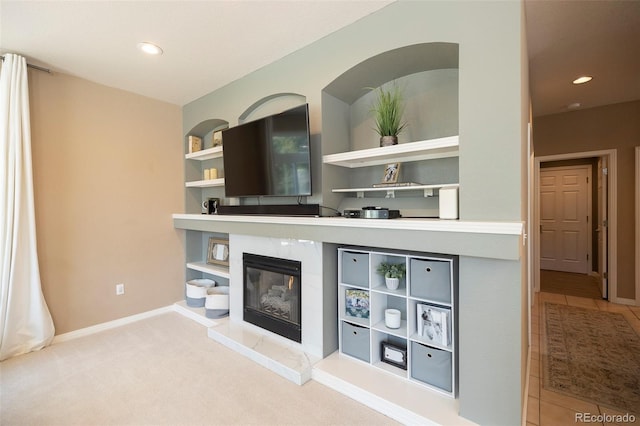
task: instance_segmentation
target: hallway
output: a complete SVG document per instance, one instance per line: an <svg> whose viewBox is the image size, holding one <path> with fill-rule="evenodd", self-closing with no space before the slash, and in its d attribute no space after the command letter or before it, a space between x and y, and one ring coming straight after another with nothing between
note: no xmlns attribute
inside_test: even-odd
<svg viewBox="0 0 640 426"><path fill-rule="evenodd" d="M593 299L602 299L602 293L600 288L600 284L597 277L583 274L556 271L540 270L540 280L541 292L553 293Z"/></svg>
<svg viewBox="0 0 640 426"><path fill-rule="evenodd" d="M576 424L576 413L588 413L592 415L607 414L611 415L626 414L596 403L589 402L545 389L543 385L543 375L541 347L544 347L542 339L546 338L542 321L542 305L546 302L568 305L590 309L616 312L623 315L636 332L640 335L640 307L634 307L610 303L600 298L588 298L549 292L536 293L532 314L531 365L529 379L529 390L527 420L527 425L551 426L572 425ZM640 425L640 413L633 413L637 416L634 424ZM591 423L601 425L604 423ZM622 364L619 368L625 368Z"/></svg>

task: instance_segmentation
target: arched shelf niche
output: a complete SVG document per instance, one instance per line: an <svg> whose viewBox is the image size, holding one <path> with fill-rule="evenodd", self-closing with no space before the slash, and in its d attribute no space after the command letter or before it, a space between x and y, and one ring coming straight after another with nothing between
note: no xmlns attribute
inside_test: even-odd
<svg viewBox="0 0 640 426"><path fill-rule="evenodd" d="M406 46L384 52L358 63L337 77L322 90L322 154L326 155L371 149L379 146L379 137L375 132L375 126L370 110L377 93L370 88L388 87L396 83L404 93L405 107L404 117L408 123L407 129L399 135L399 144L449 137L458 135L458 110L459 88L458 82L459 48L458 43L432 42ZM361 167L350 169L328 165L329 169L322 174L323 201L335 206L342 202L344 196L330 193L331 188L366 187L380 182L381 166ZM449 158L402 163L401 181L429 184L458 183L458 160L456 156ZM423 199L418 209L437 208L437 202Z"/></svg>
<svg viewBox="0 0 640 426"><path fill-rule="evenodd" d="M290 109L300 105L306 103L306 97L300 94L288 92L283 92L270 95L262 98L251 105L239 116L238 121L239 124L245 123Z"/></svg>
<svg viewBox="0 0 640 426"><path fill-rule="evenodd" d="M211 148L213 145L213 133L215 132L229 127L229 122L223 119L213 118L201 122L192 128L185 136L185 143L189 136L197 136L203 139L203 149Z"/></svg>
<svg viewBox="0 0 640 426"><path fill-rule="evenodd" d="M388 87L396 83L404 93L405 107L405 118L409 126L399 137L401 143L458 135L458 60L459 46L455 43L435 42L411 45L384 52L368 59L354 66L339 76L322 90L323 139L329 138L340 142L332 146L324 146L323 154L364 149L375 147L376 136L370 110L377 93L371 88ZM338 110L347 120L342 125L331 118L336 116Z"/></svg>

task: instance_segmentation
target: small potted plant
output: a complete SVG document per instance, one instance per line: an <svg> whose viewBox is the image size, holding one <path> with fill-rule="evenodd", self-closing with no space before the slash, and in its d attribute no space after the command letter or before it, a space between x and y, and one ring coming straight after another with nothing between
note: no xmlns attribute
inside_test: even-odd
<svg viewBox="0 0 640 426"><path fill-rule="evenodd" d="M401 91L395 83L391 89L386 90L381 87L376 89L378 96L371 110L374 116L376 128L375 129L380 136L380 146L388 146L398 144L398 135L403 131L406 126L406 122L402 118L404 111L403 96Z"/></svg>
<svg viewBox="0 0 640 426"><path fill-rule="evenodd" d="M398 289L400 280L405 276L406 270L406 265L403 263L397 264L388 263L382 262L377 268L377 272L385 277L385 284L389 290L394 290Z"/></svg>

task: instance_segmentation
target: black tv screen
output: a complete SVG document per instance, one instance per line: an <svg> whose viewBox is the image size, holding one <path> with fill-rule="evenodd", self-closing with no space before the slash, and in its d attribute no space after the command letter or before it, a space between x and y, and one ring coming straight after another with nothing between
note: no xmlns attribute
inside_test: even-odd
<svg viewBox="0 0 640 426"><path fill-rule="evenodd" d="M308 105L306 104L274 115L227 129L222 131L225 190L225 197L274 196L304 196L311 195L311 182Z"/></svg>

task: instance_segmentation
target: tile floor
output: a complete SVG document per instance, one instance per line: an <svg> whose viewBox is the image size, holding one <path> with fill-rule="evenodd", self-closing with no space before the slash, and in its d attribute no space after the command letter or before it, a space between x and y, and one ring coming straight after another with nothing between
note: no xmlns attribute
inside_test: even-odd
<svg viewBox="0 0 640 426"><path fill-rule="evenodd" d="M532 345L527 420L527 426L558 426L579 424L576 420L576 413L589 413L595 416L601 414L625 414L601 405L584 401L545 389L543 385L542 374L541 349L544 330L541 321L541 306L545 301L587 308L622 313L640 336L640 307L635 307L615 304L602 300L571 296L554 293L539 292L536 296L532 310ZM640 425L640 415L636 415L634 424ZM592 425L608 425L617 423L588 423Z"/></svg>

